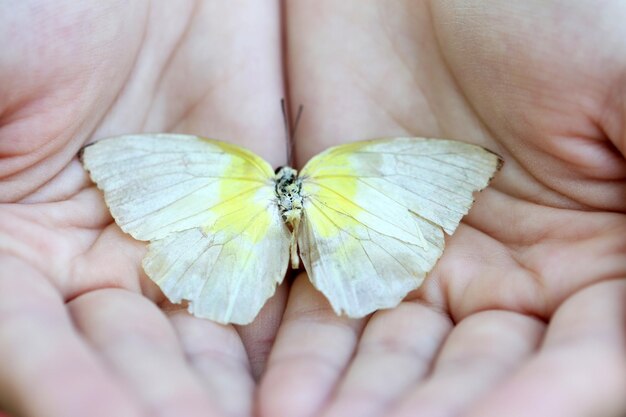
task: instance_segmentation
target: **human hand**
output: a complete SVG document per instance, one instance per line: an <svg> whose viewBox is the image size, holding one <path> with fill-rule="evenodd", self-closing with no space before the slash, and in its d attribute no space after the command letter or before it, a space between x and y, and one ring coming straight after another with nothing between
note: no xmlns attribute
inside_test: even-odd
<svg viewBox="0 0 626 417"><path fill-rule="evenodd" d="M623 302L621 242L622 215L602 211L621 212L622 155L611 153L611 143L620 146L618 89L624 87L614 80L622 64L601 48L574 55L566 34L582 30L578 22L549 36L553 46L522 48L530 39L546 40L541 21L522 6L512 17L536 25L512 34L496 8L474 7L457 11L431 7L442 49L435 44L427 10L418 2L406 20L389 9L369 26L368 8L342 3L355 27L337 18L341 39L356 42L394 39L398 49L368 42L347 54L327 46L338 46L336 32L317 26L325 20L319 14L308 31L301 4L289 6L292 103L307 105L299 146L301 160L338 141L399 134L470 138L503 154L508 164L493 188L484 192L425 286L399 308L375 314L368 323L334 318L324 301L301 277L290 295L291 303L261 391L261 411L289 413L289 405L308 410L363 406L371 413L384 412L403 397L412 414L453 411L469 406L506 407L506 415L528 411L529 402L553 413L549 406L621 407L615 393L624 383L618 367L623 359ZM282 292L252 328L235 331L173 311L168 322L139 292L159 301L151 286L143 281L138 267L143 248L118 232L76 161L66 164L86 140L127 132L175 130L240 141L277 165L282 162L281 116L274 101L283 94L278 55L277 9L261 20L256 9L212 10L176 27L178 17L159 6L130 13L114 8L76 11L70 6L64 20L55 15L40 20L27 13L2 13L14 27L28 27L28 38L11 39L0 76L9 90L2 111L3 199L31 204L2 206L2 243L0 355L8 365L0 369L2 404L26 415L83 415L86 407L91 415L131 415L144 409L179 415L184 404L205 415L220 408L244 415L250 412L253 386L242 341L259 371L280 313ZM584 34L588 46L598 39L614 46L608 52L619 58L618 31ZM227 24L245 47L233 48L214 33ZM505 34L513 44L515 54L494 53ZM35 50L45 54L31 57L24 66L23 53ZM264 107L275 113L269 117L254 115ZM388 22L382 33L373 31L378 22ZM220 369L222 354L234 359ZM560 10L580 17L585 10ZM608 11L605 19L619 16L619 11ZM67 33L79 23L84 32ZM110 36L96 40L84 33ZM580 100L572 100L571 91L579 91ZM347 368L358 341L358 354ZM474 42L459 44L468 35ZM550 379L540 379L548 368Z"/></svg>
<svg viewBox="0 0 626 417"><path fill-rule="evenodd" d="M364 321L336 317L323 297L311 287L304 274L296 280L260 388L260 409L263 416L550 416L616 416L626 412L626 215L625 185L626 113L624 105L626 56L623 2L595 2L409 1L375 2L302 1L287 4L288 67L292 105L305 104L297 146L300 164L324 148L348 140L407 135L461 139L480 144L501 154L507 162L492 186L482 192L423 287L395 309L377 312Z"/></svg>
<svg viewBox="0 0 626 417"><path fill-rule="evenodd" d="M285 146L279 98L284 96L280 56L278 5L263 5L254 1L235 5L218 2L67 2L30 1L0 5L0 37L3 50L0 60L0 120L0 199L0 359L0 406L20 416L205 416L209 415L250 416L256 376L260 371L282 313L285 291L281 290L253 325L238 329L194 318L165 304L154 286L145 279L139 264L145 247L122 233L112 222L101 196L88 179L75 155L90 140L130 132L178 131L229 140L249 147L276 165L284 162ZM153 301L166 308L166 316Z"/></svg>

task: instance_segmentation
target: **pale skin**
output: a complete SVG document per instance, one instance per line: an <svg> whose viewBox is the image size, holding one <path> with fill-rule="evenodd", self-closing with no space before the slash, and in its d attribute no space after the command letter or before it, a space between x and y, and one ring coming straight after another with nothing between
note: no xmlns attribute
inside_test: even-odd
<svg viewBox="0 0 626 417"><path fill-rule="evenodd" d="M254 412L261 416L617 416L626 411L626 162L626 39L624 2L389 1L292 1L282 10L286 42L281 44L281 5L273 2L119 3L30 1L0 5L0 179L0 408L19 416L248 416ZM302 273L281 288L252 325L237 328L195 318L166 303L138 266L145 247L122 233L109 216L100 193L92 186L74 155L87 142L116 134L165 131L198 134L247 146L276 166L286 163L280 101L285 96L293 109L305 105L296 145L297 167L326 147L352 140L404 135L455 138L485 146L505 157L505 166L491 187L480 195L425 284L398 307L361 320L338 318Z"/></svg>

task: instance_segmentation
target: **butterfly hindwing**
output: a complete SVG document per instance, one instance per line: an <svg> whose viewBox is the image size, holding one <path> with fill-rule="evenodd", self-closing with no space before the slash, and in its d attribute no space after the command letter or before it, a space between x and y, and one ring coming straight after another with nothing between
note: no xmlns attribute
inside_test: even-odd
<svg viewBox="0 0 626 417"><path fill-rule="evenodd" d="M269 164L251 152L232 144L186 135L155 134L122 136L103 140L84 148L82 159L93 180L104 193L106 202L118 226L138 240L150 241L149 250L143 262L145 271L161 288L170 301L190 300L189 308L196 316L209 318L219 322L245 324L251 322L283 278L287 267L290 235L278 212L273 186L274 172Z"/></svg>
<svg viewBox="0 0 626 417"><path fill-rule="evenodd" d="M206 228L196 228L172 234L165 238L150 243L143 265L145 271L160 287L171 302L176 303L182 300L190 300L189 312L199 317L205 317L223 323L247 324L254 319L268 298L274 293L276 284L281 282L287 269L289 235L274 203L255 211L244 211L246 219L241 219L239 214L226 215L223 219L225 223L244 221L235 233L218 225ZM264 224L258 220L267 215L272 223Z"/></svg>
<svg viewBox="0 0 626 417"><path fill-rule="evenodd" d="M312 282L329 300L334 310L352 317L361 317L377 309L395 306L413 289L419 285L441 255L444 247L444 232L453 233L461 219L468 211L473 201L473 192L485 187L500 165L498 156L480 147L454 141L418 138L397 138L352 143L331 148L311 159L302 171L303 221L297 236L301 257Z"/></svg>

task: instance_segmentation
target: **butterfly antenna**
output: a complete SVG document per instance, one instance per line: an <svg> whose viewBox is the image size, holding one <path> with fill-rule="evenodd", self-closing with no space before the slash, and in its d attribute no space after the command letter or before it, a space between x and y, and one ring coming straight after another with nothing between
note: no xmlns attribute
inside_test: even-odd
<svg viewBox="0 0 626 417"><path fill-rule="evenodd" d="M295 121L293 128L290 127L288 115L286 107L285 100L281 98L281 108L283 116L285 135L287 143L286 151L287 155L287 163L289 166L293 166L293 158L295 143L295 135L303 110L303 106L301 105L299 106Z"/></svg>
<svg viewBox="0 0 626 417"><path fill-rule="evenodd" d="M284 97L281 100L281 108L283 116L284 128L285 138L287 143L286 149L287 165L291 165L292 159L292 145L291 134L287 114L285 102Z"/></svg>
<svg viewBox="0 0 626 417"><path fill-rule="evenodd" d="M291 137L295 144L295 136L299 123L303 110L303 105L300 105L296 116L292 132L291 133Z"/></svg>

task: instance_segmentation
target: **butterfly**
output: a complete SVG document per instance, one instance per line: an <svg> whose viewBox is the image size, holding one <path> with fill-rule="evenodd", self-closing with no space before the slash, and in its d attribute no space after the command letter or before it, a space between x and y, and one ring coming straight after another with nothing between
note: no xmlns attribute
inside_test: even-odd
<svg viewBox="0 0 626 417"><path fill-rule="evenodd" d="M142 263L144 271L174 304L187 299L190 314L222 323L247 324L253 320L286 274L290 261L293 268L298 268L301 259L313 285L326 296L335 312L355 318L398 305L408 292L418 287L443 253L444 233L451 235L473 203L473 193L486 187L502 164L500 156L481 147L456 141L413 137L391 138L357 142L332 147L312 158L300 172L287 166L274 171L268 163L251 151L226 142L181 134L136 134L103 139L82 149L80 157L91 178L104 193L105 202L119 227L137 240L150 242Z"/></svg>

